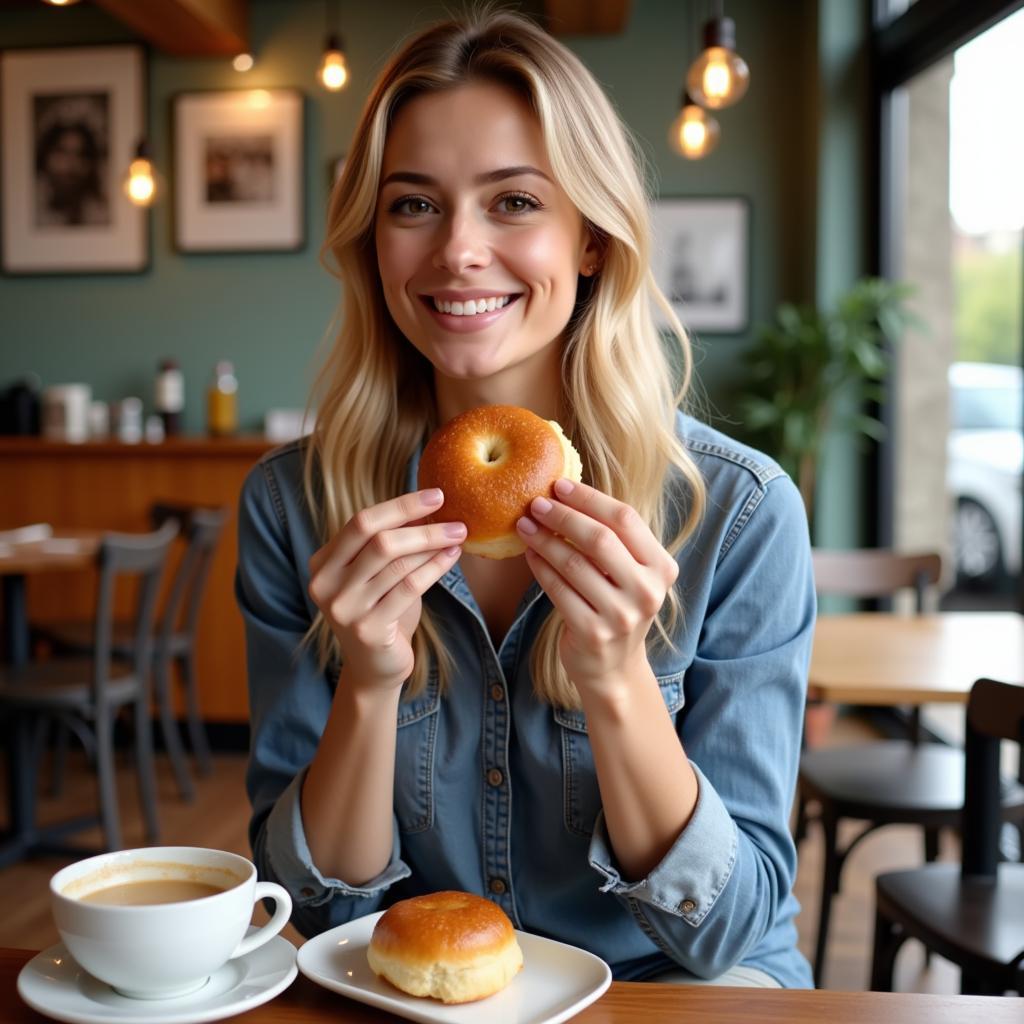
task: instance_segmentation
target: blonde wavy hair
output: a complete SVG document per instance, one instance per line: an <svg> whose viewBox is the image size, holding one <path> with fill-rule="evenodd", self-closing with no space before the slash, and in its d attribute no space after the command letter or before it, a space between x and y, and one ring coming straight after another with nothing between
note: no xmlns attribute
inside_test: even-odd
<svg viewBox="0 0 1024 1024"><path fill-rule="evenodd" d="M329 333L335 337L310 398L318 411L305 462L305 494L324 543L359 510L404 492L408 461L437 424L431 365L400 333L386 308L376 260L374 222L385 140L397 110L415 96L479 81L497 82L525 97L538 117L554 174L602 248L599 274L580 280L576 306L563 335L561 424L582 457L585 481L632 506L673 554L696 527L705 505L705 488L698 470L676 437L673 419L689 388L693 361L686 333L654 281L650 268L650 227L642 156L595 79L573 53L524 16L501 10L485 10L456 17L422 31L405 43L380 73L359 120L342 175L332 193L321 262L344 286L342 303ZM579 707L579 696L560 664L557 645L565 624L553 610L538 633L530 665L537 697L559 707ZM435 665L443 687L451 672L451 658L426 603L414 638L415 670L406 685L406 695L420 693ZM325 619L319 614L307 635L325 666L343 655ZM679 594L672 589L648 640L667 643L681 613ZM680 378L674 389L672 365L650 312L652 297L663 312L679 350ZM674 472L683 486L664 486Z"/></svg>

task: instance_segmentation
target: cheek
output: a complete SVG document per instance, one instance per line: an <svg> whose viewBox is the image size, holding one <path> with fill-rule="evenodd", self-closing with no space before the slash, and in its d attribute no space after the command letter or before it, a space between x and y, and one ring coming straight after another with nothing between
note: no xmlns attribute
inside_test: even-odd
<svg viewBox="0 0 1024 1024"><path fill-rule="evenodd" d="M384 233L376 237L377 263L384 293L390 302L396 297L401 295L414 272L416 264L413 254L414 250L412 245L405 245L393 235Z"/></svg>
<svg viewBox="0 0 1024 1024"><path fill-rule="evenodd" d="M541 290L546 293L556 293L565 289L568 284L574 293L577 273L576 256L570 239L561 233L539 232L529 236L524 234L517 249L517 258L521 263L525 279L538 283Z"/></svg>

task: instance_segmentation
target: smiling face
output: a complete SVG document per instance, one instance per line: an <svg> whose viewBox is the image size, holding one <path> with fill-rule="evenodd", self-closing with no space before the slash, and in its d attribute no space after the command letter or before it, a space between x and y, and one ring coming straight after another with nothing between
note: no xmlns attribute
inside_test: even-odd
<svg viewBox="0 0 1024 1024"><path fill-rule="evenodd" d="M375 226L378 265L388 310L404 336L433 364L442 419L472 405L499 401L536 408L540 403L552 417L559 390L560 338L574 307L579 274L596 261L596 252L580 214L554 179L538 121L527 103L510 89L492 83L475 83L416 97L401 108L392 125L385 147Z"/></svg>

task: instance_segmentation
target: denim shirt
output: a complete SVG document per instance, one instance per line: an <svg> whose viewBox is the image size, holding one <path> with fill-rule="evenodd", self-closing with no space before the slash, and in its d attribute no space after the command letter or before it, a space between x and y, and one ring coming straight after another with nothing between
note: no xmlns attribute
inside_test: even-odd
<svg viewBox="0 0 1024 1024"><path fill-rule="evenodd" d="M458 564L425 594L455 661L450 689L441 697L435 672L421 694L398 705L392 859L379 876L357 887L324 875L313 861L303 829L300 791L330 711L337 670L324 672L300 643L316 612L308 593L308 559L319 546L303 496L301 442L268 453L247 477L240 504L237 596L246 624L252 735L247 784L253 810L249 835L260 874L284 885L294 897L294 925L308 936L422 893L452 888L486 895L500 905L518 928L593 951L610 964L617 980L639 980L680 967L698 977L711 979L737 964L761 969L789 988L811 986L810 970L796 946L795 850L788 826L797 768L815 605L806 518L799 494L788 477L767 457L680 413L678 431L707 484L707 509L699 528L677 555L683 612L672 650L661 647L650 656L662 698L698 779L699 795L691 820L647 878L623 877L606 831L585 715L541 703L534 695L530 669L531 645L552 604L535 582L527 590L497 651ZM418 457L410 464L407 490L414 490Z"/></svg>

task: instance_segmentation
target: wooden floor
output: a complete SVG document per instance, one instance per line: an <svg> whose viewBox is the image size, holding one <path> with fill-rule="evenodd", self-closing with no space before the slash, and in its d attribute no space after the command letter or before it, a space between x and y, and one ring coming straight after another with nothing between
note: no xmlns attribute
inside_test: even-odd
<svg viewBox="0 0 1024 1024"><path fill-rule="evenodd" d="M842 892L834 901L825 988L859 991L867 986L872 920L872 878L877 872L917 864L922 859L920 831L893 825L865 839L844 867ZM246 827L248 808L244 787L244 755L218 754L212 776L198 781L196 801L188 805L179 799L165 758L159 758L162 843L210 846L249 855ZM59 940L49 914L48 879L67 859L45 857L23 862L0 871L0 946L43 949ZM801 948L808 956L814 945L822 845L819 830L813 826L802 848L796 891L804 910L798 921ZM956 967L935 957L929 970L924 969L920 945L908 941L897 962L897 986L900 990L947 993L959 991L959 976ZM54 821L94 805L93 779L83 762L70 759L65 797L41 802L40 821ZM129 761L125 758L120 776L120 802L126 846L145 845ZM841 718L833 735L842 743L863 728L853 721ZM75 838L83 843L99 845L99 830ZM950 840L942 852L945 858L956 859L956 850ZM298 945L303 939L290 926L284 934ZM261 907L255 920L266 920Z"/></svg>

